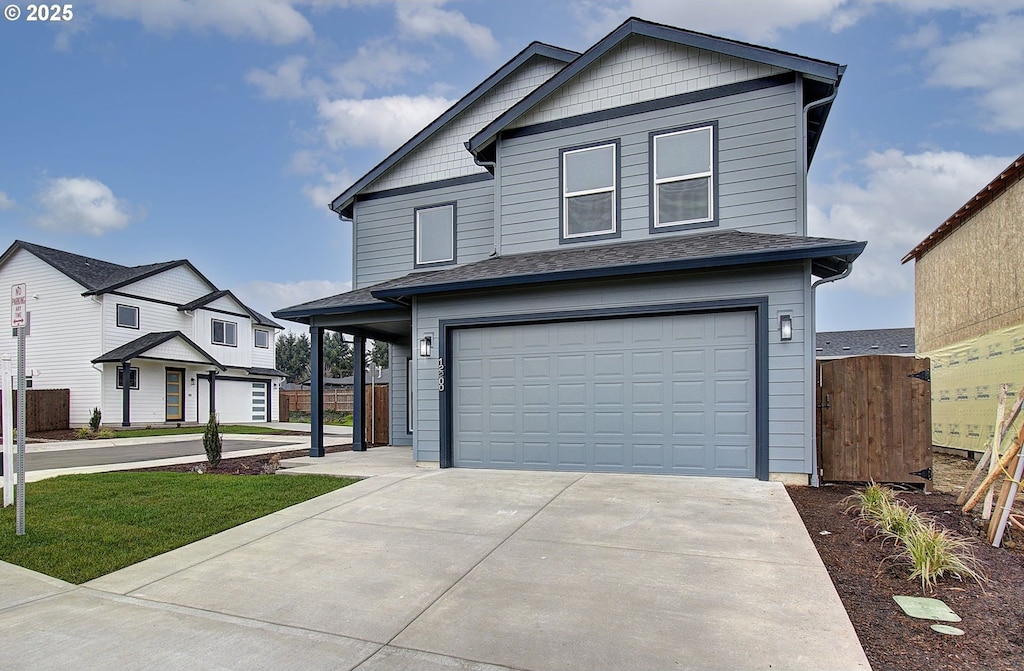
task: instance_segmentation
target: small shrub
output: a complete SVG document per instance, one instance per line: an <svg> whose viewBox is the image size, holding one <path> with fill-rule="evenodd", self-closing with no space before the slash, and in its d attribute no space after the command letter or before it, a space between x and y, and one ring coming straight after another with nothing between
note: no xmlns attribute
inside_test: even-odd
<svg viewBox="0 0 1024 671"><path fill-rule="evenodd" d="M872 510L870 520L880 531L884 536L892 539L896 542L902 541L917 531L920 526L928 520L916 512L916 508L907 505L896 499L882 501L876 510Z"/></svg>
<svg viewBox="0 0 1024 671"><path fill-rule="evenodd" d="M219 432L219 425L215 413L210 414L203 437L203 443L208 462L211 468L215 468L221 462L222 444L222 437Z"/></svg>
<svg viewBox="0 0 1024 671"><path fill-rule="evenodd" d="M87 427L80 427L76 432L76 437L79 439L88 439L92 437L92 431Z"/></svg>
<svg viewBox="0 0 1024 671"><path fill-rule="evenodd" d="M110 429L102 429L94 434L94 438L105 439L116 438L116 432Z"/></svg>
<svg viewBox="0 0 1024 671"><path fill-rule="evenodd" d="M872 521L884 513L884 505L895 503L897 494L890 488L876 483L871 483L866 487L843 499L840 503L848 505L844 512L848 513L856 511L861 518Z"/></svg>
<svg viewBox="0 0 1024 671"><path fill-rule="evenodd" d="M920 578L923 590L935 586L939 578L949 574L961 580L969 578L979 583L987 580L981 570L980 562L974 556L971 542L955 535L931 520L924 520L912 529L906 537L901 537L902 550L892 557L907 561L912 567L910 579Z"/></svg>
<svg viewBox="0 0 1024 671"><path fill-rule="evenodd" d="M280 454L274 454L262 468L262 473L270 475L276 473L280 466L281 457Z"/></svg>
<svg viewBox="0 0 1024 671"><path fill-rule="evenodd" d="M94 407L91 414L89 421L89 429L94 433L98 431L100 427L102 414L98 407Z"/></svg>

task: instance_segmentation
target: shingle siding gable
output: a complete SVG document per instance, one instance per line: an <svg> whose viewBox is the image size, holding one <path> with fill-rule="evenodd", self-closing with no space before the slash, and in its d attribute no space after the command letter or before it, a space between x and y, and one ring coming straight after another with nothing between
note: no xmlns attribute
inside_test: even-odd
<svg viewBox="0 0 1024 671"><path fill-rule="evenodd" d="M784 69L641 35L632 35L567 82L545 100L510 125L516 128L636 103L784 73Z"/></svg>
<svg viewBox="0 0 1024 671"><path fill-rule="evenodd" d="M475 164L472 156L466 149L464 143L477 131L524 97L564 67L565 63L537 55L531 59L517 71L507 78L401 161L368 186L365 193L447 179L485 172L484 168Z"/></svg>

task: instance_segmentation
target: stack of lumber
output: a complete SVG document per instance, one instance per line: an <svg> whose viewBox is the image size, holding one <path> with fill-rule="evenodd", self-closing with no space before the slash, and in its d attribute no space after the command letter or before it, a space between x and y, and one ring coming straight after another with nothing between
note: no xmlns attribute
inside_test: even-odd
<svg viewBox="0 0 1024 671"><path fill-rule="evenodd" d="M1009 415L1005 414L1008 387L1004 384L1001 390L993 439L986 450L957 501L957 505L962 505L964 512L969 512L984 498L982 518L989 521L988 538L994 547L1000 547L1007 523L1011 521L1011 514L1024 472L1024 459L1020 453L1024 442L1024 422L1016 437L1004 451L1001 444L1024 404L1024 386L1019 392ZM995 500L996 483L1001 483L997 500Z"/></svg>

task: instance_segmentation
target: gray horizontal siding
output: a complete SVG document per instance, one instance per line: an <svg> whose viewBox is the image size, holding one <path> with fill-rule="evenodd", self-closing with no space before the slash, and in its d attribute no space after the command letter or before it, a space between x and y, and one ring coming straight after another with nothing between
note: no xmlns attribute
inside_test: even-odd
<svg viewBox="0 0 1024 671"><path fill-rule="evenodd" d="M798 234L797 144L795 85L788 84L708 101L500 141L501 250L503 254L526 252L557 247L559 243L559 148L616 139L620 140L621 240L649 237L649 132L701 123L718 121L718 226L767 233Z"/></svg>
<svg viewBox="0 0 1024 671"><path fill-rule="evenodd" d="M478 292L451 299L417 299L413 309L414 343L428 333L439 337L439 320L556 311L617 308L621 307L768 296L769 344L769 471L779 473L810 473L812 466L812 403L809 382L814 363L805 342L813 336L804 313L810 283L803 264L787 264L755 270L731 270L727 272L707 272L640 280L618 279L611 281L496 292ZM415 357L417 384L414 450L417 461L437 461L439 457L439 395L437 387L437 357ZM776 325L781 311L793 315L794 333L792 341L781 342Z"/></svg>
<svg viewBox="0 0 1024 671"><path fill-rule="evenodd" d="M456 241L457 260L459 264L484 259L494 250L494 181L480 182L356 202L354 217L354 288L360 288L405 275L414 270L414 209L443 202L457 202Z"/></svg>

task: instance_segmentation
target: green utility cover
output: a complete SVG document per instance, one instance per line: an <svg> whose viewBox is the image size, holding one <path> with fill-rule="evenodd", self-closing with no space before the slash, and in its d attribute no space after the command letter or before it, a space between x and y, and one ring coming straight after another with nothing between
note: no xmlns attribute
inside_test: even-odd
<svg viewBox="0 0 1024 671"><path fill-rule="evenodd" d="M893 598L906 614L915 618L941 621L946 622L960 622L961 618L954 612L941 600L923 597L905 596L893 596Z"/></svg>
<svg viewBox="0 0 1024 671"><path fill-rule="evenodd" d="M960 629L949 625L937 624L931 625L931 629L939 633L956 636L962 636L965 632Z"/></svg>

